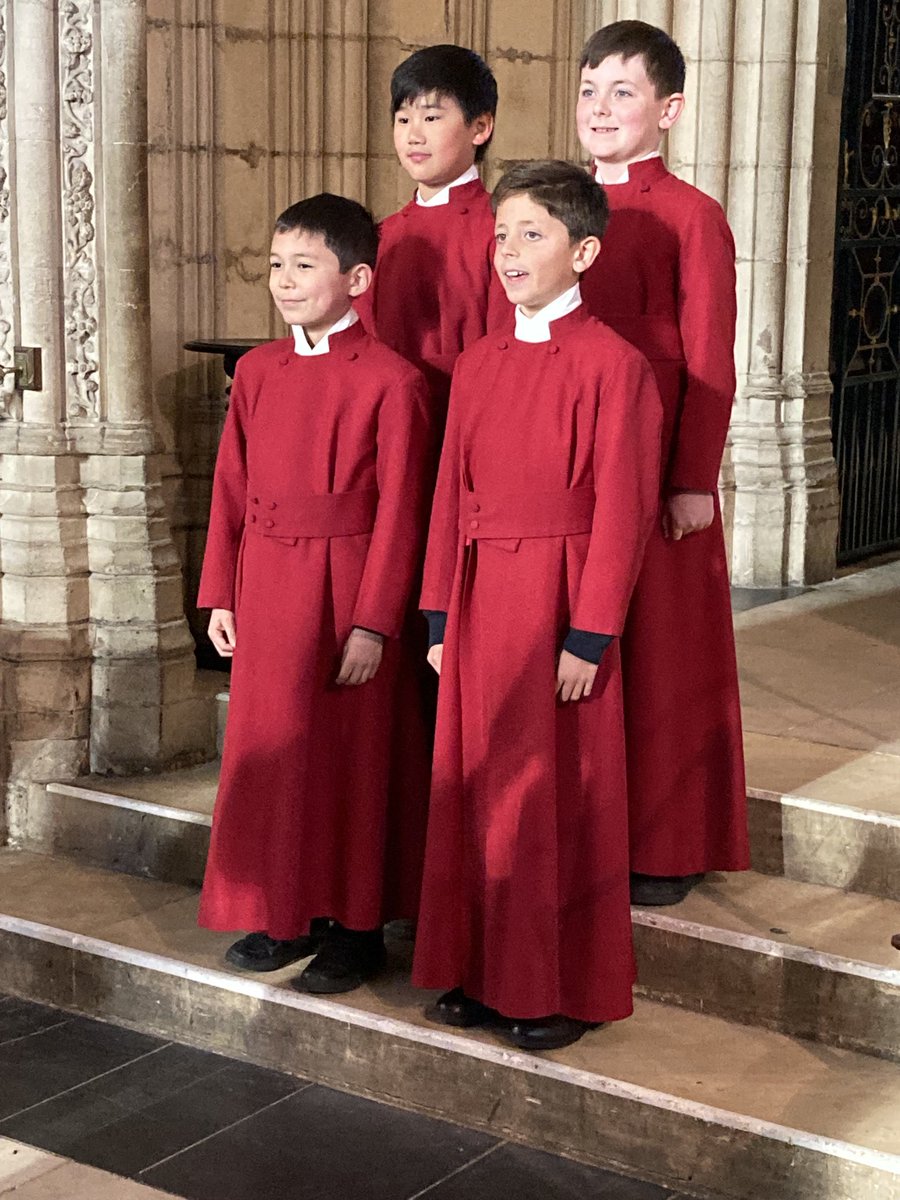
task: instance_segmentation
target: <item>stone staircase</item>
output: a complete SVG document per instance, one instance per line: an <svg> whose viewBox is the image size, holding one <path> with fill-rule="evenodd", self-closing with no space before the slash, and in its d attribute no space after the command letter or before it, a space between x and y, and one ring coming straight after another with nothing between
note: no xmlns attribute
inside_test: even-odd
<svg viewBox="0 0 900 1200"><path fill-rule="evenodd" d="M409 937L403 926L390 929L391 971L373 985L335 1001L300 995L288 986L297 966L259 979L231 971L221 957L232 938L196 928L196 895L207 846L217 773L215 764L164 775L53 784L30 806L14 847L0 851L0 978L4 990L234 1055L623 1171L710 1200L900 1200L900 957L890 940L900 929L900 721L895 743L847 734L843 746L820 738L801 712L794 723L772 717L771 695L786 691L771 673L763 706L758 675L744 673L754 870L742 876L711 876L677 909L634 911L640 982L634 1018L594 1033L572 1048L538 1057L512 1051L487 1034L431 1027L421 1015L427 996L408 985ZM827 618L838 641L847 636L848 623L835 612L835 593L822 589L831 608L795 599L738 620L742 656L754 672L772 642L798 646L809 621ZM895 615L893 640L867 626L863 635L876 679L890 656L900 656L900 616ZM866 665L854 624L853 687ZM876 706L880 717L894 702L891 682ZM847 689L836 688L837 713Z"/></svg>

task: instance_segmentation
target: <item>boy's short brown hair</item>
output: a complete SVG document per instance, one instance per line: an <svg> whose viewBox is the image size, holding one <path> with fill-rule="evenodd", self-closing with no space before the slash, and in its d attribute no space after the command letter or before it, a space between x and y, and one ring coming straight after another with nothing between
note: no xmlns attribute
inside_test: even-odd
<svg viewBox="0 0 900 1200"><path fill-rule="evenodd" d="M595 68L608 57L618 56L626 61L635 56L642 56L647 75L659 98L683 92L685 81L685 62L680 48L665 31L648 23L637 20L622 20L607 25L596 31L587 42L581 56L580 69Z"/></svg>
<svg viewBox="0 0 900 1200"><path fill-rule="evenodd" d="M513 165L500 179L492 194L492 209L495 214L503 201L514 195L526 194L552 216L564 224L573 243L591 236L603 238L609 218L608 202L603 187L582 168L559 160L537 160Z"/></svg>

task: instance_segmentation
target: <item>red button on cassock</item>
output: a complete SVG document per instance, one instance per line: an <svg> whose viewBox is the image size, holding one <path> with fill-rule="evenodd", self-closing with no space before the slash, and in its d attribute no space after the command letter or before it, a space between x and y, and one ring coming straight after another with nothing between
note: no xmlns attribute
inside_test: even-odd
<svg viewBox="0 0 900 1200"><path fill-rule="evenodd" d="M470 523L470 528L474 530L478 529L480 523L476 520L472 520Z"/></svg>
<svg viewBox="0 0 900 1200"><path fill-rule="evenodd" d="M266 520L264 523L266 528L273 528L275 523L271 520Z"/></svg>

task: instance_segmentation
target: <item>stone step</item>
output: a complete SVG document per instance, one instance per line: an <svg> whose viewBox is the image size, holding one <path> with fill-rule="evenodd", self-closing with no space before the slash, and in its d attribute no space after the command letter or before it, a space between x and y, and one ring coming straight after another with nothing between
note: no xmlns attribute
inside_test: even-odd
<svg viewBox="0 0 900 1200"><path fill-rule="evenodd" d="M821 743L797 738L746 732L745 736L752 857L755 870L784 877L900 900L900 755Z"/></svg>
<svg viewBox="0 0 900 1200"><path fill-rule="evenodd" d="M653 998L822 1042L890 1058L900 1058L900 962L889 941L900 928L900 903L751 872L711 876L680 905L667 910L634 909L640 990ZM203 874L216 781L215 765L122 781L91 777L74 785L49 785L43 803L33 804L23 845L28 849L70 857L82 863L179 884L199 884Z"/></svg>
<svg viewBox="0 0 900 1200"><path fill-rule="evenodd" d="M635 1175L708 1200L856 1200L898 1200L900 1177L896 1116L900 1108L900 1072L883 1060L842 1049L823 1050L811 1043L640 998L632 1018L597 1031L566 1050L535 1057L511 1050L487 1032L458 1032L429 1025L421 1014L430 994L416 991L407 982L409 943L401 939L390 944L391 969L384 979L336 1001L299 995L288 986L297 965L266 977L249 977L225 968L221 955L231 938L196 928L196 890L18 851L0 851L0 978L12 993L237 1056L361 1094L450 1119Z"/></svg>

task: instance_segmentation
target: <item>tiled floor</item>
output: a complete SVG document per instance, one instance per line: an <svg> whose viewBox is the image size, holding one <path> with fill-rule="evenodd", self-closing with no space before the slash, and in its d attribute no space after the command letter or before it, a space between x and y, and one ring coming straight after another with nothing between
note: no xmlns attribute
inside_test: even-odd
<svg viewBox="0 0 900 1200"><path fill-rule="evenodd" d="M511 1144L479 1132L342 1093L283 1074L0 995L0 1197L15 1195L16 1200L145 1200L166 1193L194 1200L413 1200L489 1200L503 1195L513 1200L682 1200L670 1191ZM88 1169L97 1167L145 1186L139 1187Z"/></svg>

